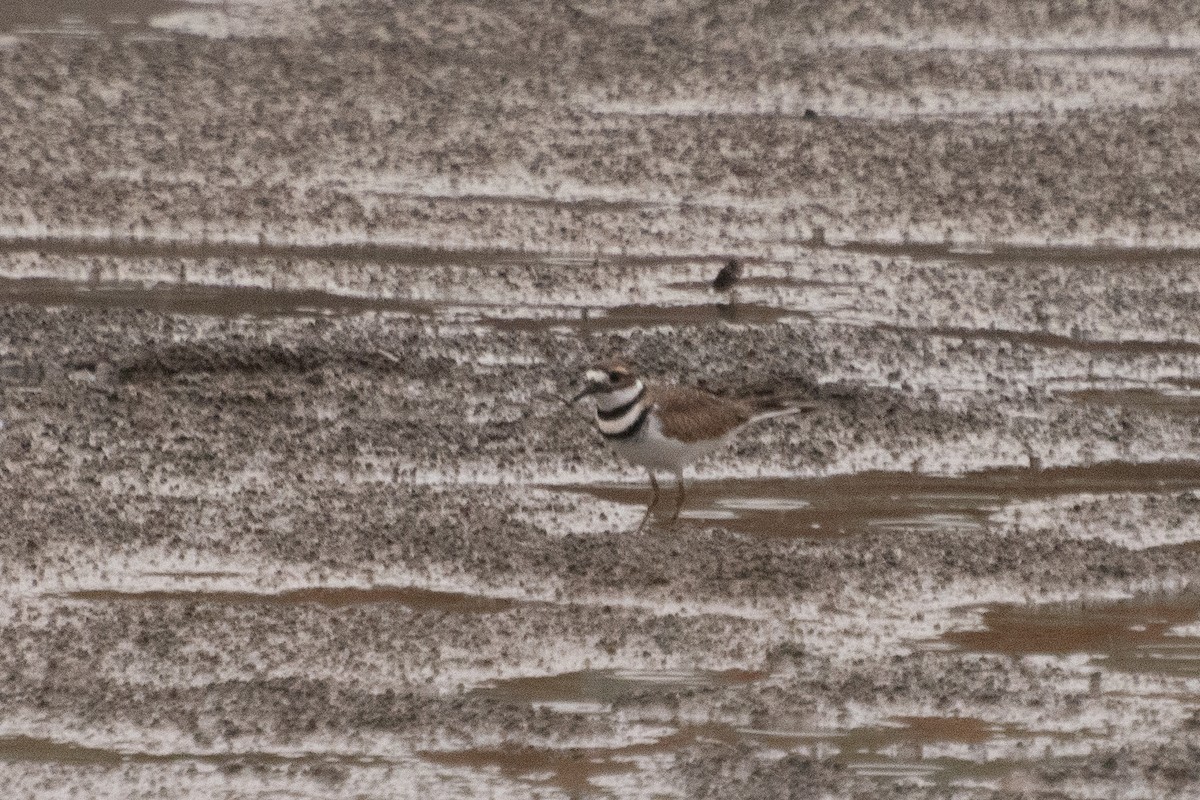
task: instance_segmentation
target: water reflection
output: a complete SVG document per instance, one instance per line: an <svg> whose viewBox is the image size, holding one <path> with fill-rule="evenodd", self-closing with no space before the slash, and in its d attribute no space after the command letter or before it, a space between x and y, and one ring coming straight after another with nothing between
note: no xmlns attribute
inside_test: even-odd
<svg viewBox="0 0 1200 800"><path fill-rule="evenodd" d="M975 472L953 477L894 472L868 472L824 478L770 478L690 482L682 518L717 524L740 533L766 537L826 537L900 529L960 530L985 528L991 513L1011 502L1073 494L1129 492L1162 493L1200 487L1200 463L1187 461L1146 463L1110 462L1088 466L1046 469L1009 468ZM636 484L600 484L560 486L562 490L588 494L603 500L643 507L649 500L649 490ZM656 523L667 524L674 509L671 503L662 503L654 511Z"/></svg>

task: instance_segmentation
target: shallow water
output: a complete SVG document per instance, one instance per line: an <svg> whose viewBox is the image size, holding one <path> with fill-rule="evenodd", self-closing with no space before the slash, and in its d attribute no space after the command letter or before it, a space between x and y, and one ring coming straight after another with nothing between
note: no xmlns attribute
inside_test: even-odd
<svg viewBox="0 0 1200 800"><path fill-rule="evenodd" d="M958 261L968 263L1043 263L1084 265L1093 264L1133 264L1148 265L1168 261L1200 260L1200 248L1184 247L1150 247L1113 245L1081 245L1029 246L980 243L896 243L861 241L851 241L829 247L835 250L872 255Z"/></svg>
<svg viewBox="0 0 1200 800"><path fill-rule="evenodd" d="M368 298L311 290L278 290L249 287L229 287L189 284L159 284L150 286L124 282L99 282L90 284L63 280L38 278L0 279L0 304L26 303L47 306L75 306L94 309L136 309L167 313L231 317L310 316L324 314L351 314L379 311L428 316L434 310L430 304L400 299Z"/></svg>
<svg viewBox="0 0 1200 800"><path fill-rule="evenodd" d="M566 328L585 333L601 332L611 330L665 326L685 326L720 323L755 324L770 324L791 316L795 317L808 316L801 312L757 303L730 303L722 301L703 304L680 305L632 304L603 309L576 308L569 310L569 316L546 317L486 318L487 323L502 330L538 332L553 328Z"/></svg>
<svg viewBox="0 0 1200 800"><path fill-rule="evenodd" d="M742 533L767 537L832 537L902 528L955 529L986 527L990 514L1010 502L1072 494L1127 492L1160 493L1200 487L1200 462L1141 463L1111 462L1089 466L1038 470L1012 468L970 473L955 478L896 472L868 472L825 478L770 478L690 482L681 517L710 523ZM650 499L650 489L632 484L595 484L555 487L564 490L585 493L607 501L643 507ZM664 485L662 498L652 512L652 520L658 525L667 525L674 513L674 491Z"/></svg>
<svg viewBox="0 0 1200 800"><path fill-rule="evenodd" d="M781 276L758 276L750 275L739 279L737 287L750 287L800 289L812 288L817 289L859 289L863 284L851 282ZM679 281L666 284L667 288L689 291L698 291L707 292L711 290L711 281Z"/></svg>
<svg viewBox="0 0 1200 800"><path fill-rule="evenodd" d="M653 758L680 758L690 749L699 746L745 747L832 760L863 776L890 782L915 780L943 785L965 780L1003 785L1034 764L1025 761L949 758L941 753L945 745L979 746L998 736L1022 735L1021 731L1006 731L975 717L894 717L880 724L847 729L764 730L719 723L685 725L650 742L607 748L503 748L424 752L420 755L440 765L498 770L507 777L558 788L573 794L604 793L599 777L653 768Z"/></svg>
<svg viewBox="0 0 1200 800"><path fill-rule="evenodd" d="M657 326L684 326L722 323L768 324L803 313L761 304L716 302L690 305L627 304L606 308L554 306L504 307L514 313L501 317L495 315L499 306L491 303L427 302L399 298L365 297L321 291L172 283L147 284L111 281L83 282L43 278L0 278L0 304L28 304L44 306L73 306L92 309L122 309L222 317L300 317L383 312L451 320L474 319L501 330L538 333L554 329L566 329L584 333Z"/></svg>
<svg viewBox="0 0 1200 800"><path fill-rule="evenodd" d="M1147 595L1116 601L1086 601L1028 606L1018 605L997 605L989 607L982 616L983 630L950 631L942 639L961 649L1018 656L1039 653L1060 655L1086 653L1094 655L1097 665L1128 672L1148 672L1183 677L1200 677L1200 636L1173 634L1174 628L1196 622L1200 617L1200 592L1190 589L1176 594Z"/></svg>
<svg viewBox="0 0 1200 800"><path fill-rule="evenodd" d="M720 671L704 670L680 670L674 671L652 670L641 671L604 669L508 679L495 682L476 691L489 697L505 701L541 705L581 704L590 705L608 705L630 696L659 693L667 694L695 689L717 688L751 683L766 677L766 672L737 669Z"/></svg>
<svg viewBox="0 0 1200 800"><path fill-rule="evenodd" d="M0 0L0 30L10 30L48 32L84 32L97 29L128 30L148 27L150 18L181 8L187 7L187 3L170 0Z"/></svg>
<svg viewBox="0 0 1200 800"><path fill-rule="evenodd" d="M644 768L644 760L660 756L674 756L687 747L707 742L733 745L739 741L736 730L724 724L712 723L684 726L650 742L607 748L579 748L561 749L539 748L502 748L449 751L424 751L421 755L432 762L447 766L481 769L497 769L504 775L540 785L553 786L573 796L598 794L609 795L595 780L605 775L628 773Z"/></svg>
<svg viewBox="0 0 1200 800"><path fill-rule="evenodd" d="M197 259L232 258L287 258L359 263L403 264L410 266L433 265L477 266L493 264L526 264L530 263L608 266L613 265L627 266L706 263L721 264L725 257L711 254L630 255L597 257L499 248L462 248L408 245L400 243L363 241L310 244L269 240L134 238L114 235L106 238L94 236L18 236L0 237L0 253L37 253L43 255Z"/></svg>
<svg viewBox="0 0 1200 800"><path fill-rule="evenodd" d="M939 326L924 328L887 324L874 326L881 330L903 333L919 332L923 334L968 340L995 341L1049 349L1058 349L1089 353L1112 353L1130 355L1142 355L1184 353L1189 354L1200 353L1200 342L1180 340L1120 339L1090 339L1046 332L987 328L967 328Z"/></svg>
<svg viewBox="0 0 1200 800"><path fill-rule="evenodd" d="M1088 389L1059 393L1060 397L1086 404L1136 410L1142 410L1180 414L1200 414L1200 395L1192 391L1171 391L1160 389L1141 388L1135 389Z"/></svg>
<svg viewBox="0 0 1200 800"><path fill-rule="evenodd" d="M577 793L597 792L601 776L654 768L644 759L681 757L688 749L705 743L785 753L836 761L861 776L888 782L919 781L944 786L981 783L1003 787L1028 784L1033 768L1066 760L1045 758L1040 751L1049 740L1073 741L1088 747L1089 735L1031 731L970 716L896 716L868 725L849 728L759 728L718 723L682 725L671 733L647 743L608 748L503 748L426 752L421 755L441 765L499 770L504 775ZM698 689L717 690L765 680L768 673L742 670L710 671L650 671L587 670L578 672L504 680L475 690L479 694L506 702L527 703L566 713L614 713L622 701L649 694L673 695ZM1019 754L1026 752L1037 759L1025 762L1023 755L998 758L986 748L1002 743Z"/></svg>

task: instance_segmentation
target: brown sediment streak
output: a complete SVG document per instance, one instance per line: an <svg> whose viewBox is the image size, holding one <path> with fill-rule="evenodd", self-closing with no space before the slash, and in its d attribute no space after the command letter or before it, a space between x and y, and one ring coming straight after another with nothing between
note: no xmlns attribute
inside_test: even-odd
<svg viewBox="0 0 1200 800"><path fill-rule="evenodd" d="M584 309L571 309L571 316L532 318L486 318L485 322L495 328L508 331L539 332L553 328L566 328L589 333L645 327L670 326L689 326L721 323L746 324L773 324L788 317L811 318L809 314L784 308L752 303L708 303L710 304L677 305L630 304L608 308Z"/></svg>
<svg viewBox="0 0 1200 800"><path fill-rule="evenodd" d="M421 315L433 314L433 307L427 303L398 299L358 297L314 290L278 290L250 287L226 287L191 284L161 284L151 287L121 282L87 283L45 278L0 278L0 303L8 304L23 303L46 306L75 306L98 309L136 309L172 313L233 317L242 316L299 316L324 313L352 314L376 311Z"/></svg>
<svg viewBox="0 0 1200 800"><path fill-rule="evenodd" d="M297 258L358 263L388 263L414 266L560 263L566 261L588 266L597 260L605 265L652 265L718 263L726 257L709 253L652 253L597 257L592 253L540 251L500 247L446 247L370 241L309 244L275 240L253 241L229 239L77 236L65 235L0 237L0 253L33 253L70 256L108 256L132 258L206 259L225 258L244 259Z"/></svg>
<svg viewBox="0 0 1200 800"><path fill-rule="evenodd" d="M514 702L610 702L621 697L645 693L670 693L693 689L723 687L750 683L766 678L767 672L754 670L733 669L721 671L704 670L676 672L621 672L614 670L587 670L549 675L514 678L500 681L475 691L488 696Z"/></svg>
<svg viewBox="0 0 1200 800"><path fill-rule="evenodd" d="M1182 414L1200 414L1200 395L1176 395L1153 389L1142 389L1087 389L1056 393L1060 397L1085 404Z"/></svg>
<svg viewBox="0 0 1200 800"><path fill-rule="evenodd" d="M742 740L734 727L721 723L711 723L684 726L651 742L606 748L597 747L552 749L523 747L476 749L453 751L424 751L419 754L432 762L447 766L476 768L498 768L506 777L527 779L531 782L548 784L571 794L594 792L597 788L592 779L603 775L629 773L639 769L635 758L678 753L687 747L703 742L717 742L733 746Z"/></svg>
<svg viewBox="0 0 1200 800"><path fill-rule="evenodd" d="M364 756L360 757L325 753L300 753L293 755L264 752L199 753L173 752L158 753L67 743L46 738L22 735L0 736L0 762L32 762L64 765L114 767L124 764L191 764L196 762L222 765L240 764L263 767L282 766L303 763L336 763L355 764L388 763L377 758Z"/></svg>
<svg viewBox="0 0 1200 800"><path fill-rule="evenodd" d="M861 240L824 247L829 249L868 255L961 261L973 263L1005 263L1016 262L1078 264L1151 264L1165 261L1200 260L1200 247L1141 247L1064 245L1030 246L997 244L911 243L874 242Z"/></svg>
<svg viewBox="0 0 1200 800"><path fill-rule="evenodd" d="M144 31L152 17L187 8L187 3L174 0L38 0L38 2L20 2L0 4L0 30L11 30L35 25L35 30L47 29L53 32L65 17L78 20L85 25L110 27L122 29L135 27ZM78 23L63 28L78 29Z"/></svg>
<svg viewBox="0 0 1200 800"><path fill-rule="evenodd" d="M650 742L622 746L558 749L525 747L473 749L454 751L423 751L420 755L435 763L451 767L497 768L507 777L551 785L568 792L580 793L595 790L594 777L635 771L637 758L680 755L691 747L702 745L769 747L790 752L810 753L815 746L834 751L833 760L853 768L869 768L886 773L914 767L941 774L943 780L968 776L1002 776L1019 768L1023 762L1007 760L979 763L947 758L925 759L924 746L944 744L976 745L987 741L1002 731L1007 736L1020 736L1030 732L1002 728L975 717L911 716L889 718L888 723L848 729L829 729L814 731L758 730L739 728L721 721L683 726Z"/></svg>
<svg viewBox="0 0 1200 800"><path fill-rule="evenodd" d="M417 611L437 611L453 613L494 613L510 609L517 604L515 600L407 587L312 587L275 593L236 591L169 590L125 591L99 589L68 592L61 596L68 599L93 602L126 602L159 603L177 602L231 605L262 605L285 606L315 605L330 608L342 608L361 605L390 604L402 605Z"/></svg>
<svg viewBox="0 0 1200 800"><path fill-rule="evenodd" d="M1086 339L1044 332L1001 329L948 327L936 326L926 328L888 324L873 325L878 330L896 333L913 334L970 340L997 341L1051 349L1063 349L1091 353L1122 353L1132 355L1147 355L1169 353L1191 354L1200 352L1200 343L1182 340L1100 339Z"/></svg>
<svg viewBox="0 0 1200 800"><path fill-rule="evenodd" d="M224 317L255 316L260 317L305 316L325 314L342 315L385 312L424 317L461 311L481 315L483 323L500 330L538 332L564 327L582 332L595 332L643 327L715 324L722 322L741 324L771 324L788 317L810 317L801 312L759 304L710 304L670 306L632 304L591 310L573 307L549 307L555 314L543 316L494 317L495 304L460 302L429 302L387 297L366 297L307 289L272 289L248 286L221 286L192 283L159 283L152 285L117 281L87 282L48 278L0 278L0 304L25 304L45 306L72 306L95 309L125 309Z"/></svg>

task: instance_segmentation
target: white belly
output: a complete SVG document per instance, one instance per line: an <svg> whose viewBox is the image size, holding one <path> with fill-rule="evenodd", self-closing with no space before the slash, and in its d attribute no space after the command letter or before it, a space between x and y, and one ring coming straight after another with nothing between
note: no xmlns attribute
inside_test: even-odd
<svg viewBox="0 0 1200 800"><path fill-rule="evenodd" d="M634 438L623 440L609 440L615 451L630 463L655 471L667 471L680 475L685 467L713 452L727 443L729 436L719 439L687 443L669 438L663 435L660 421L652 414L646 421L641 432Z"/></svg>

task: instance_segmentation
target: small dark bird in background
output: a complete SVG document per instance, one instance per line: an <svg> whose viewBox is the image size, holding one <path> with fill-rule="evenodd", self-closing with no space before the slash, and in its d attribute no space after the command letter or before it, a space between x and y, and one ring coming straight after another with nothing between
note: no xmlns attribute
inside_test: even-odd
<svg viewBox="0 0 1200 800"><path fill-rule="evenodd" d="M724 292L732 289L742 276L743 272L743 265L737 258L731 258L721 269L712 282L712 288L719 292Z"/></svg>

